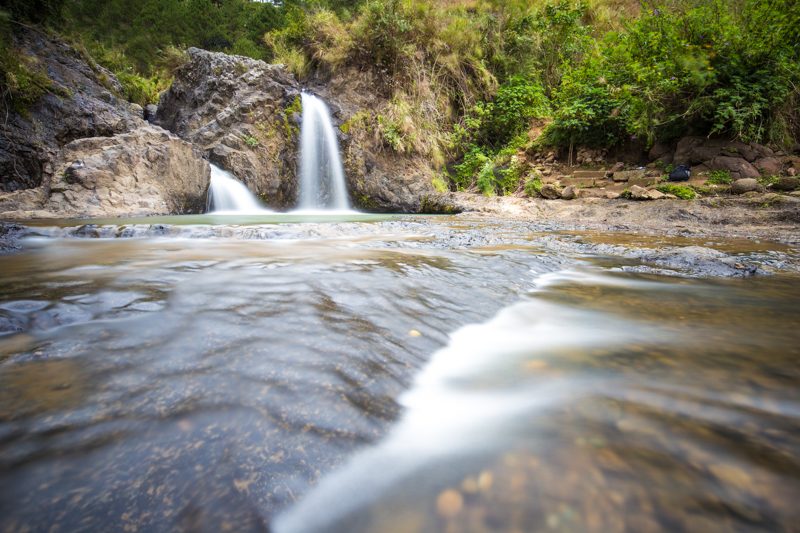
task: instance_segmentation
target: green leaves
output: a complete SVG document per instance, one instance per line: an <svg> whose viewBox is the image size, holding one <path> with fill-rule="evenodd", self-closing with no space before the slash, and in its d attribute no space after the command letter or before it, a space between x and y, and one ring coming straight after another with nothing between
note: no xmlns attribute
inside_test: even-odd
<svg viewBox="0 0 800 533"><path fill-rule="evenodd" d="M647 13L628 23L623 31L610 33L565 74L561 84L555 92L554 121L546 134L550 142L557 145L580 144L606 146L626 142L632 137L644 138L650 143L683 135L690 130L698 133L728 135L747 141L781 142L793 136L787 129L800 123L797 106L785 106L786 101L800 101L800 46L789 38L797 32L797 17L781 16L771 0L747 0L735 11L726 1L714 0L709 2L679 4L675 9ZM774 21L774 26L766 27L759 19ZM775 39L782 34L787 39Z"/></svg>

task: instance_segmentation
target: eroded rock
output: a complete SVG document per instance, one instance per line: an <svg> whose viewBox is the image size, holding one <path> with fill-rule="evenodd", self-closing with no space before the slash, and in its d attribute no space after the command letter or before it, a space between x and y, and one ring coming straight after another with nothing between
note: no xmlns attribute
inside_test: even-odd
<svg viewBox="0 0 800 533"><path fill-rule="evenodd" d="M718 156L705 163L705 166L710 170L721 170L729 172L734 179L755 178L760 176L759 172L755 167L742 157Z"/></svg>
<svg viewBox="0 0 800 533"><path fill-rule="evenodd" d="M296 198L296 157L299 129L295 115L299 113L300 87L293 75L282 65L271 65L250 58L190 48L188 52L190 60L176 72L173 84L162 96L156 114L156 123L194 144L213 162L231 172L269 205L277 208L293 206Z"/></svg>
<svg viewBox="0 0 800 533"><path fill-rule="evenodd" d="M643 187L636 185L634 185L629 188L629 194L631 199L639 201L650 200L649 191Z"/></svg>
<svg viewBox="0 0 800 533"><path fill-rule="evenodd" d="M0 216L11 218L136 216L141 215L195 213L203 211L210 174L210 166L191 145L166 131L154 126L143 126L131 132L109 137L95 137L76 140L65 146L55 163L55 176L41 187L31 190L0 194Z"/></svg>
<svg viewBox="0 0 800 533"><path fill-rule="evenodd" d="M561 197L561 193L559 189L556 185L551 183L548 183L543 185L540 191L540 194L543 198L552 200L557 199Z"/></svg>
<svg viewBox="0 0 800 533"><path fill-rule="evenodd" d="M754 166L762 173L766 175L778 175L781 171L783 166L781 160L775 157L765 157L759 159L755 161Z"/></svg>
<svg viewBox="0 0 800 533"><path fill-rule="evenodd" d="M12 191L37 187L51 179L55 170L54 163L61 148L73 140L85 137L108 136L129 131L144 124L139 109L121 98L122 87L111 72L89 60L69 45L38 31L17 28L12 38L15 53L32 58L31 63L51 80L49 91L21 113L11 107L7 109L0 103L3 119L0 123L0 191Z"/></svg>

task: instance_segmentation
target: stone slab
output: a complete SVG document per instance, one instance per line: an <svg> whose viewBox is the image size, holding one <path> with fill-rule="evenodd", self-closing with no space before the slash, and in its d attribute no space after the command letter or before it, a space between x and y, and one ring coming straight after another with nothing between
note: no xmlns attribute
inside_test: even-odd
<svg viewBox="0 0 800 533"><path fill-rule="evenodd" d="M646 174L646 170L629 170L625 171L618 171L613 173L613 180L616 182L627 182L632 179L643 178Z"/></svg>
<svg viewBox="0 0 800 533"><path fill-rule="evenodd" d="M602 179L606 177L607 171L603 170L577 170L572 172L572 177L582 179Z"/></svg>
<svg viewBox="0 0 800 533"><path fill-rule="evenodd" d="M645 187L653 185L658 182L658 177L653 177L641 176L643 177L632 178L627 181L627 184L630 186L637 185L635 186Z"/></svg>

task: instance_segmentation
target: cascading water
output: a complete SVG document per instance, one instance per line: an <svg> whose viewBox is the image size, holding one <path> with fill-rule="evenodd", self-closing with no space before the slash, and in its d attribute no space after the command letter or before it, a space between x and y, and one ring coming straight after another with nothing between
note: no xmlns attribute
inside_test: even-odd
<svg viewBox="0 0 800 533"><path fill-rule="evenodd" d="M350 210L344 172L339 153L336 133L332 124L329 110L322 100L311 94L302 93L302 113L300 159L299 210Z"/></svg>
<svg viewBox="0 0 800 533"><path fill-rule="evenodd" d="M243 183L238 180L230 173L210 163L211 172L207 211L215 213L225 212L241 214L267 211Z"/></svg>

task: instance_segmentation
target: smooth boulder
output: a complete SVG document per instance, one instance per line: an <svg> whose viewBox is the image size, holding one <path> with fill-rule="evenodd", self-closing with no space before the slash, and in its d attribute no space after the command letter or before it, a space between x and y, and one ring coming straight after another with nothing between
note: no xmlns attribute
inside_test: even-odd
<svg viewBox="0 0 800 533"><path fill-rule="evenodd" d="M758 181L752 178L746 178L742 179L738 179L733 182L731 186L731 192L734 194L743 194L749 192L758 191L760 187Z"/></svg>

